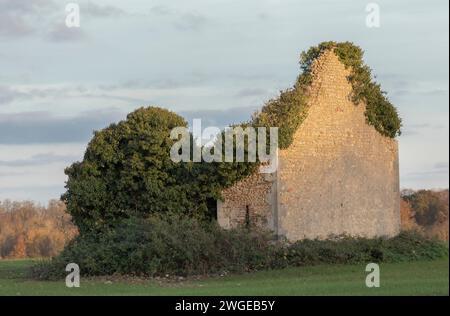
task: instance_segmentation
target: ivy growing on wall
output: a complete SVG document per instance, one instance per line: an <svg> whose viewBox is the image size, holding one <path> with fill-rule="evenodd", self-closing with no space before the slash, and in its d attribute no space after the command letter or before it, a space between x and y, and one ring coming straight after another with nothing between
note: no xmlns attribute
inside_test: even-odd
<svg viewBox="0 0 450 316"><path fill-rule="evenodd" d="M368 124L374 126L377 131L383 135L392 138L401 135L401 120L396 109L387 97L385 92L381 90L381 86L373 79L371 69L363 62L363 50L359 47L350 42L337 43L335 42L325 42L314 48L311 48L307 53L302 54L302 62L310 63L310 60L317 58L322 52L329 49L333 49L338 58L346 67L351 69L351 73L348 79L351 84L353 89L352 100L356 105L364 101L366 105L366 109L365 113Z"/></svg>
<svg viewBox="0 0 450 316"><path fill-rule="evenodd" d="M292 144L295 133L307 116L308 112L308 91L313 80L312 67L314 61L327 51L333 50L345 67L352 69L348 79L352 86L353 90L351 98L356 105L364 102L366 106L365 114L367 123L373 126L381 134L387 137L394 138L401 134L401 122L396 109L390 102L378 84L373 80L370 68L364 63L362 49L350 42L337 43L332 41L321 43L300 54L300 64L301 72L292 88L280 92L279 96L268 101L259 112L255 113L251 121L241 126L254 125L252 126L278 127L278 145L280 149L286 149ZM223 175L222 181L225 187L229 186L253 173L259 163L244 162L235 164L221 163L213 167L218 173Z"/></svg>
<svg viewBox="0 0 450 316"><path fill-rule="evenodd" d="M381 89L380 85L373 80L370 68L364 63L362 49L350 42L337 43L331 41L322 43L309 49L301 54L300 65L302 71L293 87L281 92L278 98L268 101L259 113L255 115L253 123L257 126L279 126L279 149L285 149L292 143L294 134L307 115L307 89L312 81L311 67L314 61L326 51L333 50L340 60L346 67L351 69L351 73L347 80L352 84L353 92L351 96L353 103L358 104L363 102L367 105L365 112L367 123L375 127L378 132L385 136L393 138L401 134L401 120L395 108Z"/></svg>

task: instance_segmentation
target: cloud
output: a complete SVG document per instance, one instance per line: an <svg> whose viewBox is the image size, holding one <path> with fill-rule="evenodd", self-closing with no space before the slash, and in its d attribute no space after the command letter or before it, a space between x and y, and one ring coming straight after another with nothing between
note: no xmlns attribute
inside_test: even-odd
<svg viewBox="0 0 450 316"><path fill-rule="evenodd" d="M0 14L0 37L22 37L30 34L33 32L33 28L24 21L26 20L22 17L14 14L9 14L4 12Z"/></svg>
<svg viewBox="0 0 450 316"><path fill-rule="evenodd" d="M150 13L161 16L165 16L174 14L175 12L175 11L168 7L164 5L156 5L158 6L154 6L150 9Z"/></svg>
<svg viewBox="0 0 450 316"><path fill-rule="evenodd" d="M49 200L54 199L59 199L60 195L65 192L64 184L56 185L25 185L25 184L18 187L2 187L0 191L0 200L10 199L11 200L24 201L28 200L37 201L45 205Z"/></svg>
<svg viewBox="0 0 450 316"><path fill-rule="evenodd" d="M407 174L406 174L405 178L410 179L423 179L432 178L436 176L438 177L440 176L447 175L448 177L449 169L449 163L447 162L436 162L430 169L418 172L411 172Z"/></svg>
<svg viewBox="0 0 450 316"><path fill-rule="evenodd" d="M103 128L126 117L125 113L112 109L107 110L89 111L73 117L67 117L55 116L47 112L27 112L11 114L0 114L0 144L12 145L13 144L38 144L61 143L72 143L87 142L92 136L94 130L98 130ZM204 127L209 126L216 126L220 128L249 120L258 107L246 107L232 108L225 110L211 110L181 111L178 113L182 116L191 124L193 119L200 118ZM41 161L50 157L37 156L33 158L35 162ZM0 165L7 163L0 161Z"/></svg>
<svg viewBox="0 0 450 316"><path fill-rule="evenodd" d="M447 171L448 171L449 167L449 162L439 162L434 165L434 169L442 170Z"/></svg>
<svg viewBox="0 0 450 316"><path fill-rule="evenodd" d="M191 126L193 119L202 119L202 127L215 126L221 128L234 124L244 122L250 120L252 115L259 107L255 106L251 106L247 107L232 108L225 110L206 110L186 111L182 111L178 113L185 118Z"/></svg>
<svg viewBox="0 0 450 316"><path fill-rule="evenodd" d="M125 95L127 91L116 91L121 89L129 90L141 88L148 88L149 86L142 83L134 82L134 83L130 81L120 85L100 85L97 87L87 87L83 85L67 85L63 84L43 85L28 85L8 86L0 85L0 106L3 104L7 104L17 100L40 99L44 99L46 103L50 98L50 100L82 98L94 99L115 100L123 101L133 103L146 103L148 100ZM114 94L113 92L116 92L120 94Z"/></svg>
<svg viewBox="0 0 450 316"><path fill-rule="evenodd" d="M47 112L29 112L10 114L0 114L0 144L34 144L57 143L65 143L86 142L92 137L93 131L103 128L123 118L124 114L114 110L103 110L101 111L92 111L86 112L74 117L63 117L55 116Z"/></svg>
<svg viewBox="0 0 450 316"><path fill-rule="evenodd" d="M259 96L263 96L267 95L267 91L264 89L253 88L249 88L247 89L243 89L237 92L236 97L250 97Z"/></svg>
<svg viewBox="0 0 450 316"><path fill-rule="evenodd" d="M77 27L73 27L69 28L64 24L56 24L52 29L47 35L46 38L52 42L56 42L56 43L60 42L77 41L85 39L87 36L82 30L81 28Z"/></svg>
<svg viewBox="0 0 450 316"><path fill-rule="evenodd" d="M95 4L91 1L90 1L85 5L80 8L82 11L83 16L85 14L89 16L96 17L116 17L128 15L128 13L124 10L115 6L107 5L104 6Z"/></svg>
<svg viewBox="0 0 450 316"><path fill-rule="evenodd" d="M423 124L410 124L406 125L403 129L402 134L403 137L408 136L413 136L421 134L424 130L440 130L444 128L445 126L441 124L421 123Z"/></svg>
<svg viewBox="0 0 450 316"><path fill-rule="evenodd" d="M260 19L264 21L267 21L269 18L270 20L270 18L269 14L268 14L264 12L260 13L256 16Z"/></svg>
<svg viewBox="0 0 450 316"><path fill-rule="evenodd" d="M85 33L78 28L67 28L64 22L65 13L64 8L67 3L57 3L53 0L0 0L0 37L13 39L20 38L36 33L43 38L55 42L77 41L86 37ZM80 15L95 18L104 18L117 17L129 15L125 10L111 5L99 5L91 1L83 2L80 3Z"/></svg>
<svg viewBox="0 0 450 316"><path fill-rule="evenodd" d="M198 31L202 29L207 23L208 22L207 18L201 15L194 13L189 13L181 15L174 23L174 26L178 29L184 31Z"/></svg>
<svg viewBox="0 0 450 316"><path fill-rule="evenodd" d="M7 86L1 86L0 84L0 105L9 103L15 100L15 99L26 98L27 94L17 91Z"/></svg>
<svg viewBox="0 0 450 316"><path fill-rule="evenodd" d="M448 170L426 170L428 171L418 172L413 172L409 173L404 176L404 179L427 179L432 178L435 176L443 175L448 174Z"/></svg>
<svg viewBox="0 0 450 316"><path fill-rule="evenodd" d="M0 172L0 178L3 177L7 177L16 176L23 175L26 173L24 172Z"/></svg>
<svg viewBox="0 0 450 316"><path fill-rule="evenodd" d="M51 0L0 0L0 37L7 38L20 38L34 33L36 29L36 25L40 25L38 22L41 16L47 14L56 8L55 3Z"/></svg>
<svg viewBox="0 0 450 316"><path fill-rule="evenodd" d="M121 90L125 89L129 90L142 89L157 89L159 90L174 89L186 87L190 87L207 82L209 77L203 74L197 73L193 73L186 76L187 77L182 79L178 78L159 78L151 80L136 79L132 79L128 80L115 84L102 84L97 87L101 90L109 92L117 90Z"/></svg>
<svg viewBox="0 0 450 316"><path fill-rule="evenodd" d="M26 159L9 160L5 161L6 160L0 160L0 167L13 167L34 166L46 165L48 164L58 162L62 162L66 164L77 160L78 156L72 155L59 155L51 153L47 153L43 154L38 154Z"/></svg>
<svg viewBox="0 0 450 316"><path fill-rule="evenodd" d="M165 17L169 17L174 20L173 25L176 29L184 31L198 31L202 29L208 23L208 19L204 16L198 13L190 12L183 12L179 10L173 9L167 6L163 5L154 6L150 9L150 13L156 16Z"/></svg>
<svg viewBox="0 0 450 316"><path fill-rule="evenodd" d="M391 94L394 96L399 97L416 95L427 96L444 96L448 95L448 90L446 89L441 89L437 88L439 89L424 89L420 90L412 89L402 89L396 90Z"/></svg>
<svg viewBox="0 0 450 316"><path fill-rule="evenodd" d="M0 7L2 12L15 13L19 13L23 14L28 13L35 13L36 11L55 7L54 1L50 0L2 0L0 3Z"/></svg>

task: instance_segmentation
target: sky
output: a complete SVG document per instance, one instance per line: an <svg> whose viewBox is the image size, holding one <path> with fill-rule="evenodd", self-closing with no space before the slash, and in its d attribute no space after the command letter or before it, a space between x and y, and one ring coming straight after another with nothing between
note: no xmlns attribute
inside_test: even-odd
<svg viewBox="0 0 450 316"><path fill-rule="evenodd" d="M202 118L205 126L222 126L247 120L252 113L281 90L292 86L300 70L298 64L300 52L323 41L351 41L365 49L365 60L403 119L403 134L399 138L401 188L449 188L449 57L448 0L398 0L394 1L332 0L102 0L83 1L39 0L0 0L0 199L47 201L59 197L64 191L64 168L83 157L86 146L94 131L125 118L126 114L142 106L157 105L177 112L191 122L193 118ZM65 7L69 3L77 3L80 9L80 27L67 28ZM368 27L366 5L373 2L379 6L379 27Z"/></svg>

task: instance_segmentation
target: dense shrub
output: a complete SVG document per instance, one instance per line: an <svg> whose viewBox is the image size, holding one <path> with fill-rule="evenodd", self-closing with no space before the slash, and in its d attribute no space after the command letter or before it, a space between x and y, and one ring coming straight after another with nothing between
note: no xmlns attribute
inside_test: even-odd
<svg viewBox="0 0 450 316"><path fill-rule="evenodd" d="M49 262L37 267L33 272L37 277L47 278L64 274L64 268L68 263L73 262L79 264L81 271L84 275L108 275L116 273L120 274L153 276L158 275L187 275L217 273L229 271L240 272L264 268L271 265L272 253L275 249L270 243L271 235L267 233L250 231L242 229L226 231L213 222L209 224L201 223L194 219L175 215L167 215L163 217L155 215L147 219L134 218L124 221L112 230L101 234L85 234L72 241L60 255Z"/></svg>
<svg viewBox="0 0 450 316"><path fill-rule="evenodd" d="M332 264L342 264L372 262L396 262L416 260L423 260L441 258L448 255L448 247L442 242L432 239L428 239L417 233L413 232L403 232L399 235L391 239L381 238L368 239L366 238L355 238L346 236L338 237L327 240L305 240L299 241L289 246L286 254L288 258L289 265L296 266L327 263Z"/></svg>
<svg viewBox="0 0 450 316"><path fill-rule="evenodd" d="M224 230L215 223L206 224L190 218L172 215L168 216L153 216L148 219L129 219L108 232L99 235L87 234L78 237L57 257L34 267L32 273L34 277L45 279L59 278L65 275L65 266L72 261L80 266L82 275L88 276L120 274L131 275L156 276L175 275L182 276L233 272L238 273L257 270L321 264L338 264L380 262L391 262L440 258L448 255L447 245L434 240L430 240L413 233L404 233L392 239L377 238L373 239L342 237L326 240L305 240L290 244L283 240L275 240L268 232L244 229Z"/></svg>
<svg viewBox="0 0 450 316"><path fill-rule="evenodd" d="M170 138L170 133L173 128L187 126L183 118L170 111L155 107L139 109L129 114L125 120L95 133L87 148L83 161L75 163L64 171L68 174L67 190L62 199L66 202L68 211L72 216L81 233L106 229L131 216L145 217L153 213L178 212L187 215L206 218L210 215L207 208L209 200L217 200L220 189L214 182L214 170L197 163L175 163L170 157L170 150L175 141Z"/></svg>

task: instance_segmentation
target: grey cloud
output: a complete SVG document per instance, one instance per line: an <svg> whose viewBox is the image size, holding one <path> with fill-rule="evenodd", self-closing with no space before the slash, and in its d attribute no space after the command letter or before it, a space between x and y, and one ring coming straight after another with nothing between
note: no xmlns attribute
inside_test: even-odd
<svg viewBox="0 0 450 316"><path fill-rule="evenodd" d="M40 25L36 21L41 16L48 13L56 8L55 3L51 0L0 0L0 37L7 38L14 38L23 37L35 33L36 25Z"/></svg>
<svg viewBox="0 0 450 316"><path fill-rule="evenodd" d="M10 88L11 87L5 86L0 86L0 105L9 103L17 99L29 97L25 94Z"/></svg>
<svg viewBox="0 0 450 316"><path fill-rule="evenodd" d="M431 178L434 176L443 175L448 174L448 169L446 170L441 170L437 169L439 170L430 170L421 172L417 172L409 173L405 176L404 175L404 179L424 179Z"/></svg>
<svg viewBox="0 0 450 316"><path fill-rule="evenodd" d="M224 74L224 77L231 80L255 81L275 80L277 81L281 79L283 79L280 74L276 73L270 73L258 72L252 73L246 72L244 73L234 73Z"/></svg>
<svg viewBox="0 0 450 316"><path fill-rule="evenodd" d="M51 163L60 162L69 163L74 161L78 159L78 156L68 155L58 155L50 153L45 153L43 154L38 154L31 157L27 159L20 159L8 161L4 161L0 160L0 166L12 167L35 166L46 165Z"/></svg>
<svg viewBox="0 0 450 316"><path fill-rule="evenodd" d="M46 186L40 185L39 187L33 186L22 186L18 188L2 188L0 194L0 199L9 199L13 198L15 200L30 200L37 201L44 204L53 199L59 199L60 195L65 191L63 184L56 186L52 185Z"/></svg>
<svg viewBox="0 0 450 316"><path fill-rule="evenodd" d="M184 74L184 77L171 77L166 74L155 75L156 79L151 79L135 78L112 84L103 84L96 86L100 89L108 92L120 89L174 89L184 87L189 87L207 83L229 81L240 81L256 85L256 82L271 80L279 81L280 79L268 73L219 73L196 71L192 71ZM247 88L237 92L235 96L240 97L257 96L266 95L268 91L264 89L252 88Z"/></svg>
<svg viewBox="0 0 450 316"><path fill-rule="evenodd" d="M103 5L98 5L90 1L85 5L80 7L80 11L81 9L82 11L83 16L85 14L89 16L96 17L116 17L128 15L126 11L120 8L113 6L109 5L101 6Z"/></svg>
<svg viewBox="0 0 450 316"><path fill-rule="evenodd" d="M408 129L404 129L403 128L402 133L400 137L406 137L418 135L420 134L418 130Z"/></svg>
<svg viewBox="0 0 450 316"><path fill-rule="evenodd" d="M125 113L113 109L111 110L106 110L85 112L80 115L73 117L58 117L46 112L30 112L11 114L0 114L0 144L66 143L85 142L91 138L94 130L98 130L103 128L126 117ZM200 118L204 127L209 126L216 126L222 128L229 125L246 121L250 119L252 115L258 108L257 106L249 107L232 108L225 110L211 110L183 111L177 112L182 116L191 124L194 118ZM39 156L34 158L34 162L45 161L49 161L52 157ZM19 163L25 163L24 160Z"/></svg>
<svg viewBox="0 0 450 316"><path fill-rule="evenodd" d="M267 91L264 89L253 88L249 88L247 89L243 89L239 91L236 95L238 97L250 97L259 96L263 96L267 94Z"/></svg>
<svg viewBox="0 0 450 316"><path fill-rule="evenodd" d="M265 21L269 19L270 18L269 14L268 14L264 12L263 13L259 13L257 16L258 18Z"/></svg>
<svg viewBox="0 0 450 316"><path fill-rule="evenodd" d="M405 177L405 178L410 179L417 179L428 178L436 176L448 175L449 171L449 163L447 162L438 162L433 165L433 167L428 170L427 170L420 172L414 172L408 173Z"/></svg>
<svg viewBox="0 0 450 316"><path fill-rule="evenodd" d="M115 90L122 89L173 89L190 86L202 83L207 81L206 76L193 74L183 79L175 79L171 78L152 80L131 79L120 83L114 84L103 84L98 86L99 89L110 92Z"/></svg>
<svg viewBox="0 0 450 316"><path fill-rule="evenodd" d="M150 9L150 13L157 15L164 16L171 15L175 13L175 11L168 7L163 5L156 5L158 6L154 6Z"/></svg>
<svg viewBox="0 0 450 316"><path fill-rule="evenodd" d="M111 123L123 119L125 115L115 110L103 111L96 111L86 112L80 115L73 117L60 117L54 116L46 112L31 112L11 114L0 114L0 144L22 144L45 143L62 143L85 142L89 140L92 136L93 131L106 127Z"/></svg>
<svg viewBox="0 0 450 316"><path fill-rule="evenodd" d="M11 87L5 86L0 86L0 105L9 103L17 99L48 98L69 98L78 97L82 98L105 99L119 100L122 101L138 103L148 103L148 100L139 99L126 96L115 95L107 93L90 93L86 87L81 85L76 86L62 87L38 88L30 89L25 92L21 92ZM103 85L99 86L100 89L109 92L122 88L129 88L134 84L130 83L127 83L123 85Z"/></svg>
<svg viewBox="0 0 450 316"><path fill-rule="evenodd" d="M16 15L5 13L0 13L0 37L22 37L30 34L33 32L33 28L25 22L25 20L21 17Z"/></svg>
<svg viewBox="0 0 450 316"><path fill-rule="evenodd" d="M1 0L0 5L1 11L5 12L20 13L30 13L35 12L39 10L44 10L50 8L55 8L55 3L51 0Z"/></svg>
<svg viewBox="0 0 450 316"><path fill-rule="evenodd" d="M66 3L57 3L52 0L0 0L0 37L12 39L22 37L36 33L44 38L53 42L58 42L77 41L86 37L86 34L78 28L67 28L64 23L56 24L53 21L60 21L65 14L64 9ZM123 16L129 14L120 8L109 5L99 5L91 1L80 3L81 14L85 16L102 18Z"/></svg>
<svg viewBox="0 0 450 316"><path fill-rule="evenodd" d="M180 16L174 23L174 25L177 29L185 31L198 31L202 29L207 23L208 22L207 18L201 15L194 13L188 13Z"/></svg>
<svg viewBox="0 0 450 316"><path fill-rule="evenodd" d="M422 131L427 129L430 130L439 130L444 128L446 126L439 124L421 123L423 124L409 124L404 127L402 132L402 136L412 136L420 134Z"/></svg>
<svg viewBox="0 0 450 316"><path fill-rule="evenodd" d="M179 30L186 31L196 31L200 30L208 23L208 19L204 16L200 14L192 12L181 12L177 10L164 5L153 6L150 10L150 14L163 17L169 17L169 16L174 18L173 26Z"/></svg>
<svg viewBox="0 0 450 316"><path fill-rule="evenodd" d="M392 94L397 97L409 96L413 95L430 96L443 96L448 95L448 90L444 89L432 89L419 91L415 89L397 89L399 90L394 90Z"/></svg>
<svg viewBox="0 0 450 316"><path fill-rule="evenodd" d="M251 106L247 107L232 108L224 110L208 110L186 111L180 111L179 114L185 118L191 126L193 119L202 119L202 123L203 127L212 126L216 126L220 128L250 120L252 115L259 107L257 106Z"/></svg>
<svg viewBox="0 0 450 316"><path fill-rule="evenodd" d="M447 162L439 162L434 165L434 169L443 170L448 170L449 168L449 163Z"/></svg>
<svg viewBox="0 0 450 316"><path fill-rule="evenodd" d="M27 174L24 172L0 172L0 178L2 177L17 176Z"/></svg>
<svg viewBox="0 0 450 316"><path fill-rule="evenodd" d="M51 41L56 43L61 42L74 41L78 41L83 39L87 37L85 33L83 32L81 28L73 27L69 28L64 24L59 24L54 26L52 30L47 34L47 39Z"/></svg>
<svg viewBox="0 0 450 316"><path fill-rule="evenodd" d="M106 94L98 94L86 93L81 95L82 97L87 98L107 99L124 101L127 102L139 104L154 103L152 102L147 100L125 96Z"/></svg>
<svg viewBox="0 0 450 316"><path fill-rule="evenodd" d="M448 95L448 90L444 89L433 89L429 90L421 92L422 95L427 95L425 96L432 95L438 95L443 96Z"/></svg>

